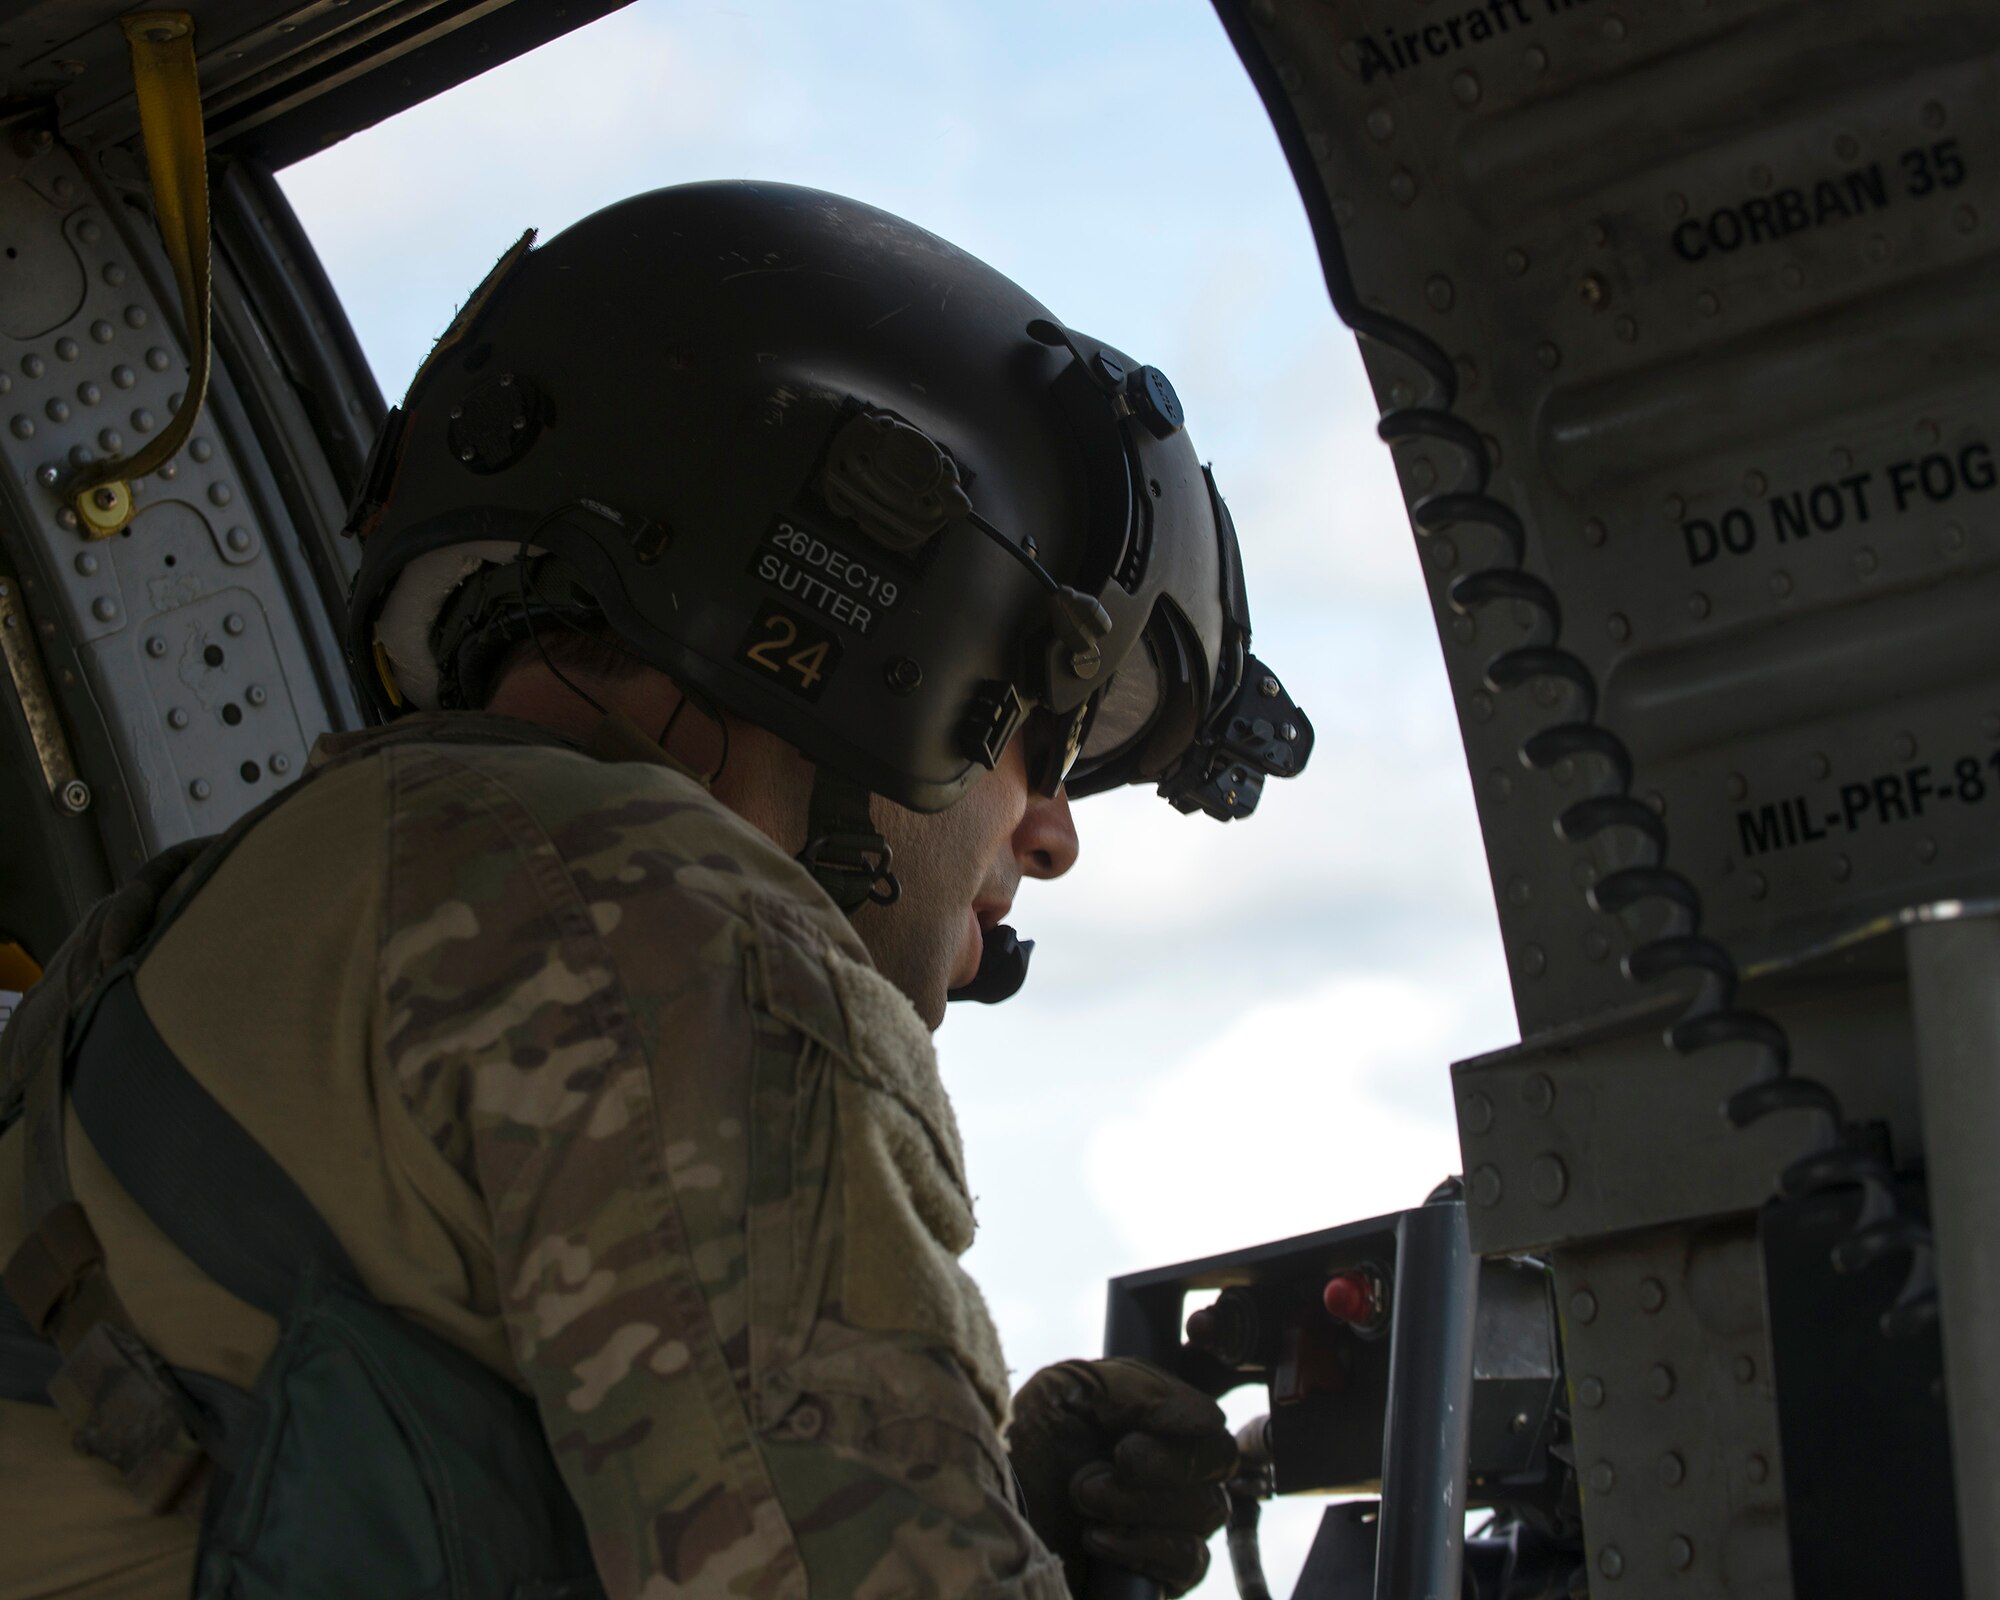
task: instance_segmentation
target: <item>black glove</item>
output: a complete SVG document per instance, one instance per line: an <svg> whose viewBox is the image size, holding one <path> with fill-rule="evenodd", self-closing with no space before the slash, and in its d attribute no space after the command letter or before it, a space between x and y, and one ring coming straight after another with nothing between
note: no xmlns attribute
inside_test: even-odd
<svg viewBox="0 0 2000 1600"><path fill-rule="evenodd" d="M1134 1359L1064 1362L1033 1374L1016 1397L1007 1445L1033 1528L1064 1563L1071 1592L1081 1597L1087 1560L1112 1563L1159 1582L1169 1596L1180 1596L1200 1581L1209 1565L1207 1541L1228 1518L1225 1482L1235 1470L1238 1451L1216 1402L1174 1377Z"/></svg>

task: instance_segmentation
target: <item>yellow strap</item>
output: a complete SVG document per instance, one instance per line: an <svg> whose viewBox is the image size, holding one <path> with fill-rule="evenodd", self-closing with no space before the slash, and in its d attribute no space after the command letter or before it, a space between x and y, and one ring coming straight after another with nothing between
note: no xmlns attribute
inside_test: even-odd
<svg viewBox="0 0 2000 1600"><path fill-rule="evenodd" d="M193 367L181 405L165 428L134 457L107 461L85 470L72 485L73 504L89 538L104 538L122 529L133 515L131 481L155 471L177 453L192 432L204 400L210 372L210 233L204 135L191 14L179 11L135 12L120 19L130 47L140 123L163 244L176 278Z"/></svg>

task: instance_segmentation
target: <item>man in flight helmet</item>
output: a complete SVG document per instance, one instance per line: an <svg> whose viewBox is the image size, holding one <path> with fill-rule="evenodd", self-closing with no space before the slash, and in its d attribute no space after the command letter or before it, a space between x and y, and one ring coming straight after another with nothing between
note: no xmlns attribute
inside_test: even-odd
<svg viewBox="0 0 2000 1600"><path fill-rule="evenodd" d="M928 1039L949 999L1004 1000L1023 982L1030 948L1002 924L1021 876L1059 877L1077 855L1068 798L1144 781L1182 810L1235 819L1310 755L1311 726L1251 649L1236 537L1165 376L1072 329L984 264L893 216L814 190L728 182L644 194L504 256L434 349L378 440L350 524L363 542L348 643L386 726L322 741L307 780L209 849L160 863L74 939L0 1045L0 1080L28 1083L29 1198L0 1299L53 1348L59 1409L44 1419L67 1527L118 1526L64 1582L111 1587L150 1562L166 1592L230 1594L1066 1594L1102 1559L1183 1591L1202 1576L1234 1452L1213 1402L1137 1362L1063 1362L1011 1395L995 1330L959 1260L974 1226L962 1150ZM93 1061L116 1052L127 1082L160 1080L141 1140ZM184 1121L201 1132L170 1184L150 1180L145 1152ZM50 1133L81 1113L91 1148L50 1178ZM217 1007L213 977L244 951L265 981Z"/></svg>

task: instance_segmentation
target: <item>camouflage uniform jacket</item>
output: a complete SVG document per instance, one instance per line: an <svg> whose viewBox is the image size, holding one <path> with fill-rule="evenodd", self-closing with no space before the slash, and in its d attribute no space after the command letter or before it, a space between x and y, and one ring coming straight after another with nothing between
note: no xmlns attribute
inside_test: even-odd
<svg viewBox="0 0 2000 1600"><path fill-rule="evenodd" d="M170 1048L287 1169L341 1237L374 1295L514 1377L532 1396L612 1597L1066 1596L1060 1569L1016 1509L1002 1443L1007 1377L985 1305L955 1259L971 1243L972 1217L956 1127L917 1013L873 968L846 921L796 864L615 719L582 752L501 719L449 717L323 742L314 760L333 763L252 830L142 965L139 994ZM0 1501L19 1536L0 1541L0 1597L186 1594L195 1530L182 1520L144 1516L103 1464L73 1454L52 1411L0 1403ZM199 1275L118 1192L71 1121L73 1182L105 1245L108 1272L143 1335L171 1362L249 1385L275 1339L270 1321ZM0 1142L0 1255L21 1233L18 1129ZM61 993L61 957L43 987Z"/></svg>

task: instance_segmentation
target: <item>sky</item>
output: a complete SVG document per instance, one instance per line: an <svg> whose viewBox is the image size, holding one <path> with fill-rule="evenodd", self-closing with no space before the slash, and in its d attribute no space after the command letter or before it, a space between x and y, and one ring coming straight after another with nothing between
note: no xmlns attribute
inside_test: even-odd
<svg viewBox="0 0 2000 1600"><path fill-rule="evenodd" d="M1458 1163L1447 1067L1518 1038L1465 764L1413 541L1354 343L1331 312L1300 203L1260 103L1204 0L878 0L865 14L818 0L643 1L280 174L392 400L468 291L525 226L553 231L626 194L686 180L751 176L832 189L900 214L970 250L1023 285L1062 318L1165 370L1181 394L1198 451L1212 463L1241 535L1258 649L1314 720L1318 745L1306 775L1270 786L1256 816L1230 825L1178 814L1145 789L1100 796L1077 806L1082 859L1062 881L1024 884L1012 921L1038 944L1029 986L1004 1007L954 1007L937 1040L967 1145L982 1229L967 1263L991 1300L1017 1381L1048 1361L1099 1352L1108 1278L1413 1206ZM1319 1514L1316 1504L1281 1502L1265 1515L1265 1555L1274 1593L1288 1594ZM1220 1539L1203 1600L1234 1593ZM1258 1393L1231 1398L1239 1422L1264 1409Z"/></svg>

